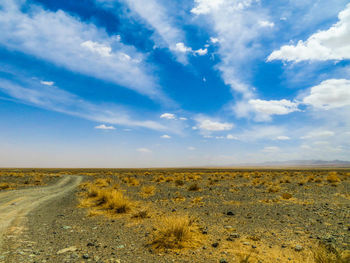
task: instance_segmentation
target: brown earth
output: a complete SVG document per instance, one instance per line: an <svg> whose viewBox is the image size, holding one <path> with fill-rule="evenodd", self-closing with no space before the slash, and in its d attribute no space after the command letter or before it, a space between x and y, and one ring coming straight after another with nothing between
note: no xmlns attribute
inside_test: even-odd
<svg viewBox="0 0 350 263"><path fill-rule="evenodd" d="M0 262L243 262L242 259L250 255L249 262L315 262L313 254L321 243L345 253L350 247L350 169L331 170L295 169L264 170L234 169L202 169L106 170L71 170L54 172L74 175L59 180L74 180L74 183L60 181L55 185L55 179L47 180L51 187L0 192L0 218L4 218L4 211L16 211L15 221L8 227L1 222L2 229L7 229L3 241L3 247L0 251ZM199 233L201 244L191 248L157 250L150 244L162 218L170 215L187 215L194 218L199 226ZM80 208L78 202L86 197L85 187L73 189L79 179L74 174L83 176L85 182L96 182L96 178L109 179L103 189L119 188L134 203L133 209L124 214L113 214L102 207ZM142 210L146 210L148 216L139 219L133 216ZM144 186L154 186L154 194L146 195ZM22 214L15 207L26 208ZM51 175L53 171L40 171Z"/></svg>

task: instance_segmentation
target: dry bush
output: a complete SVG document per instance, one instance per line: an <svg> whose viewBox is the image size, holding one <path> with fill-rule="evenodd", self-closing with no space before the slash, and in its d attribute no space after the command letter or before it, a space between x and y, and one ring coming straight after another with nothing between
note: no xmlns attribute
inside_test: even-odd
<svg viewBox="0 0 350 263"><path fill-rule="evenodd" d="M97 197L99 193L100 188L99 188L95 185L93 184L91 184L87 186L87 189L88 197Z"/></svg>
<svg viewBox="0 0 350 263"><path fill-rule="evenodd" d="M198 228L198 227L193 219L187 216L168 216L160 220L159 225L156 226L156 231L153 237L151 244L155 249L172 249L193 248L198 246L201 242L200 234Z"/></svg>
<svg viewBox="0 0 350 263"><path fill-rule="evenodd" d="M275 193L279 191L280 191L280 187L278 186L271 186L266 190L270 193Z"/></svg>
<svg viewBox="0 0 350 263"><path fill-rule="evenodd" d="M199 185L196 183L192 184L191 184L188 189L190 191L199 191L200 189Z"/></svg>
<svg viewBox="0 0 350 263"><path fill-rule="evenodd" d="M121 191L113 190L111 192L107 192L105 195L106 200L105 203L105 207L110 210L112 210L116 213L126 213L130 211L131 209L133 204L132 203Z"/></svg>
<svg viewBox="0 0 350 263"><path fill-rule="evenodd" d="M178 180L175 180L175 185L178 186L183 186L184 185L184 181L180 179L176 179Z"/></svg>
<svg viewBox="0 0 350 263"><path fill-rule="evenodd" d="M139 180L136 179L136 178L128 176L129 177L126 177L122 178L122 181L129 186L138 186L140 184Z"/></svg>
<svg viewBox="0 0 350 263"><path fill-rule="evenodd" d="M336 183L341 181L337 174L337 172L329 172L329 173L326 179L329 183Z"/></svg>
<svg viewBox="0 0 350 263"><path fill-rule="evenodd" d="M154 178L155 183L156 182L160 182L158 183L162 182L165 182L165 177L162 175L159 176Z"/></svg>
<svg viewBox="0 0 350 263"><path fill-rule="evenodd" d="M132 218L141 219L150 218L151 216L150 217L149 213L147 209L143 209L138 211L132 215Z"/></svg>
<svg viewBox="0 0 350 263"><path fill-rule="evenodd" d="M140 196L141 195L143 197L147 197L152 196L154 195L156 190L155 186L145 186L141 188Z"/></svg>
<svg viewBox="0 0 350 263"><path fill-rule="evenodd" d="M292 195L288 193L283 193L281 196L282 198L287 200L293 197L292 196Z"/></svg>
<svg viewBox="0 0 350 263"><path fill-rule="evenodd" d="M10 187L9 183L0 183L0 190L3 190L11 188Z"/></svg>
<svg viewBox="0 0 350 263"><path fill-rule="evenodd" d="M204 204L203 199L203 197L197 197L193 199L192 198L191 203L194 205L203 205Z"/></svg>
<svg viewBox="0 0 350 263"><path fill-rule="evenodd" d="M94 183L97 186L101 187L105 187L109 186L112 182L111 178L99 178L95 180Z"/></svg>
<svg viewBox="0 0 350 263"><path fill-rule="evenodd" d="M321 244L313 251L313 255L314 261L316 263L346 263L350 262L350 255L349 253L341 252L332 246L330 245L325 245Z"/></svg>
<svg viewBox="0 0 350 263"><path fill-rule="evenodd" d="M165 178L165 182L170 182L174 181L174 178L170 176L169 176Z"/></svg>

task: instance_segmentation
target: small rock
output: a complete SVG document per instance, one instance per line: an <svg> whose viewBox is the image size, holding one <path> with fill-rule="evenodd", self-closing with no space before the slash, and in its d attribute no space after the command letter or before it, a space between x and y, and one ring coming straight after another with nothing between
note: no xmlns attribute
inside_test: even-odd
<svg viewBox="0 0 350 263"><path fill-rule="evenodd" d="M252 245L252 248L255 248L253 249L258 248L254 245Z"/></svg>
<svg viewBox="0 0 350 263"><path fill-rule="evenodd" d="M90 242L86 245L89 246L95 246L95 244Z"/></svg>
<svg viewBox="0 0 350 263"><path fill-rule="evenodd" d="M216 242L212 244L212 247L216 248L217 246L218 248L219 244L220 243Z"/></svg>
<svg viewBox="0 0 350 263"><path fill-rule="evenodd" d="M303 250L303 247L300 245L296 245L294 248L294 250L299 252Z"/></svg>
<svg viewBox="0 0 350 263"><path fill-rule="evenodd" d="M234 216L235 215L234 212L230 211L229 211L225 214L229 216Z"/></svg>
<svg viewBox="0 0 350 263"><path fill-rule="evenodd" d="M87 254L83 254L82 258L85 259L89 259L89 255Z"/></svg>
<svg viewBox="0 0 350 263"><path fill-rule="evenodd" d="M237 233L231 233L227 239L225 240L229 241L233 241L238 238L240 238L240 235Z"/></svg>
<svg viewBox="0 0 350 263"><path fill-rule="evenodd" d="M66 230L71 229L71 226L63 226L62 228Z"/></svg>
<svg viewBox="0 0 350 263"><path fill-rule="evenodd" d="M78 249L74 246L70 246L72 247L65 248L58 251L57 254L62 254L68 252L73 252L77 250Z"/></svg>
<svg viewBox="0 0 350 263"><path fill-rule="evenodd" d="M248 242L243 242L243 245L249 246L251 244Z"/></svg>

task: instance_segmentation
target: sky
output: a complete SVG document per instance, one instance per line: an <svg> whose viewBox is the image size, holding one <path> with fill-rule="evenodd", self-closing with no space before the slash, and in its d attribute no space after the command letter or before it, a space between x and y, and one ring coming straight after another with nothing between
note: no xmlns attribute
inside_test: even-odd
<svg viewBox="0 0 350 263"><path fill-rule="evenodd" d="M350 2L345 0L183 0L173 1L167 0L1 0L0 8L0 167L159 167L231 165L296 160L339 160L350 161Z"/></svg>

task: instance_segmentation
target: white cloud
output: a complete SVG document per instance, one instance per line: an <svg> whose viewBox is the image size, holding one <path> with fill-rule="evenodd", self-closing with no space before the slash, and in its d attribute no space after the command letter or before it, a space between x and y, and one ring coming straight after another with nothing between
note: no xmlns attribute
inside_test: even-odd
<svg viewBox="0 0 350 263"><path fill-rule="evenodd" d="M152 151L150 149L146 148L139 148L135 150L141 153L152 153Z"/></svg>
<svg viewBox="0 0 350 263"><path fill-rule="evenodd" d="M334 136L336 134L332 131L326 130L321 130L319 131L312 131L308 133L304 136L301 137L301 139L309 139L313 138L328 137Z"/></svg>
<svg viewBox="0 0 350 263"><path fill-rule="evenodd" d="M164 134L166 135L162 135L161 138L166 139L171 139L171 136Z"/></svg>
<svg viewBox="0 0 350 263"><path fill-rule="evenodd" d="M250 63L259 56L261 50L259 40L264 33L258 21L269 21L269 17L265 14L268 13L259 5L254 5L260 0L194 0L195 5L191 12L196 15L200 15L204 17L212 28L210 30L214 32L216 37L212 38L212 43L217 43L218 39L220 44L216 53L220 58L220 62L216 67L220 72L225 84L230 86L233 92L243 96L244 101L255 97L255 88L248 84L247 81L250 77L251 72L247 69L251 68Z"/></svg>
<svg viewBox="0 0 350 263"><path fill-rule="evenodd" d="M139 52L132 46L125 45L118 40L118 37L111 37L103 30L90 23L85 23L70 15L61 10L54 12L46 10L39 6L23 1L8 0L0 2L0 28L2 28L0 36L0 44L11 50L22 52L36 57L75 72L91 76L123 86L153 98L159 98L163 97L148 65L143 62L146 58L145 54ZM26 14L22 10L22 6L26 3Z"/></svg>
<svg viewBox="0 0 350 263"><path fill-rule="evenodd" d="M325 110L346 106L350 106L350 80L344 79L330 79L322 82L318 85L311 88L309 94L303 98L303 103L310 105L318 109L327 109Z"/></svg>
<svg viewBox="0 0 350 263"><path fill-rule="evenodd" d="M41 81L39 82L43 85L49 86L53 86L54 84L54 82L52 81Z"/></svg>
<svg viewBox="0 0 350 263"><path fill-rule="evenodd" d="M283 115L288 114L292 112L298 111L298 103L290 101L285 99L279 100L269 100L271 101L256 99L251 99L253 100L249 100L249 104L252 106L255 111L263 114L270 115Z"/></svg>
<svg viewBox="0 0 350 263"><path fill-rule="evenodd" d="M231 140L238 140L238 137L235 136L231 134L228 134L226 137L226 139Z"/></svg>
<svg viewBox="0 0 350 263"><path fill-rule="evenodd" d="M188 120L186 117L181 117L178 119L184 121Z"/></svg>
<svg viewBox="0 0 350 263"><path fill-rule="evenodd" d="M206 55L208 53L208 49L206 48L204 49L199 49L194 51L194 53L200 56Z"/></svg>
<svg viewBox="0 0 350 263"><path fill-rule="evenodd" d="M146 5L144 0L122 0L132 11L132 12L138 16L148 25L155 31L153 38L155 41L157 46L163 47L167 47L176 57L178 61L182 63L187 64L187 59L186 52L180 51L178 49L177 43L184 41L184 37L185 35L182 29L178 28L173 20L171 15L169 11L165 5L161 1L157 0L148 0ZM95 0L96 2L101 3L103 7L108 8L113 8L116 1L106 0Z"/></svg>
<svg viewBox="0 0 350 263"><path fill-rule="evenodd" d="M290 137L286 136L277 136L276 139L279 140L283 141L286 140L290 140Z"/></svg>
<svg viewBox="0 0 350 263"><path fill-rule="evenodd" d="M187 48L183 42L178 42L180 43L176 43L175 48L176 51L183 53L192 52L192 48L188 47Z"/></svg>
<svg viewBox="0 0 350 263"><path fill-rule="evenodd" d="M102 124L94 127L95 129L108 130L115 130L115 127L113 126L107 126L104 124Z"/></svg>
<svg viewBox="0 0 350 263"><path fill-rule="evenodd" d="M109 57L111 56L112 48L109 46L105 45L95 42L88 40L90 41L86 41L82 43L81 42L81 46L89 50L94 53L96 53L103 57Z"/></svg>
<svg viewBox="0 0 350 263"><path fill-rule="evenodd" d="M292 61L298 62L306 60L316 60L320 61L331 60L342 60L350 58L350 5L349 3L345 9L338 14L339 21L330 28L328 30L320 31L310 36L305 42L301 40L295 45L286 45L275 51L266 59L269 61L275 60Z"/></svg>
<svg viewBox="0 0 350 263"><path fill-rule="evenodd" d="M267 27L272 28L276 25L274 23L269 21L263 20L262 20L258 22L261 27Z"/></svg>
<svg viewBox="0 0 350 263"><path fill-rule="evenodd" d="M302 149L306 150L310 150L312 148L310 146L306 144L303 144L299 147Z"/></svg>
<svg viewBox="0 0 350 263"><path fill-rule="evenodd" d="M188 150L192 151L196 150L196 148L191 146L187 148Z"/></svg>
<svg viewBox="0 0 350 263"><path fill-rule="evenodd" d="M170 113L163 113L164 114L160 115L160 118L171 120L175 120L176 118L176 116L174 114Z"/></svg>
<svg viewBox="0 0 350 263"><path fill-rule="evenodd" d="M196 119L197 125L198 128L203 131L215 132L216 131L223 131L230 130L235 126L231 123L214 121L203 117L202 117Z"/></svg>
<svg viewBox="0 0 350 263"><path fill-rule="evenodd" d="M275 126L258 125L254 126L249 129L243 130L242 132L235 134L231 134L236 138L241 141L248 142L254 142L260 140L273 140L281 134L285 133L285 128L283 127Z"/></svg>
<svg viewBox="0 0 350 263"><path fill-rule="evenodd" d="M218 38L210 37L210 42L214 44L218 43L220 40Z"/></svg>
<svg viewBox="0 0 350 263"><path fill-rule="evenodd" d="M131 114L125 109L118 105L110 105L107 107L95 104L85 100L73 94L56 87L47 88L32 80L24 80L17 83L4 79L0 79L0 90L11 97L22 103L78 117L97 122L122 125L134 127L140 127L163 131L167 130L166 127L157 122L149 120L136 120L130 117ZM16 79L20 80L21 79L18 75Z"/></svg>
<svg viewBox="0 0 350 263"><path fill-rule="evenodd" d="M275 146L270 146L266 147L263 147L265 148L261 151L268 153L274 153L279 151L280 149L279 147Z"/></svg>

